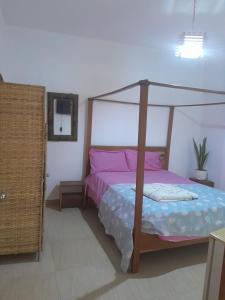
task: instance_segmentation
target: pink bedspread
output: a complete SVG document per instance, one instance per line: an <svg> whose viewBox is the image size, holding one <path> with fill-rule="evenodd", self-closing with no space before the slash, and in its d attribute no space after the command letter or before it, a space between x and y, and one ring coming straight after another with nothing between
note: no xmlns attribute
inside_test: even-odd
<svg viewBox="0 0 225 300"><path fill-rule="evenodd" d="M102 198L102 197L110 185L117 184L126 183L131 184L135 184L136 178L136 172L98 172L100 173L89 175L85 180L85 189L89 197L91 197L95 202L98 207ZM145 171L145 183L160 183L181 184L194 184L194 182L177 175L174 173L164 170L158 171ZM175 242L187 240L196 239L196 237L171 237L159 236L163 240Z"/></svg>
<svg viewBox="0 0 225 300"><path fill-rule="evenodd" d="M85 183L88 195L93 199L98 207L102 197L108 188L110 186L114 184L128 183L129 184L135 184L136 180L136 172L98 172L100 173L90 175L86 178ZM194 182L179 176L171 172L164 170L159 171L145 171L145 183L160 183L183 184L189 184Z"/></svg>

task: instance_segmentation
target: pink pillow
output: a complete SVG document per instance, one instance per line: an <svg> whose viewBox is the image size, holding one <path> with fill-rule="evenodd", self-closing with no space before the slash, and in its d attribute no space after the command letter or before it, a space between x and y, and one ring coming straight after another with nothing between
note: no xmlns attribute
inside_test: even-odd
<svg viewBox="0 0 225 300"><path fill-rule="evenodd" d="M92 149L89 152L91 170L91 174L93 174L99 172L107 172L120 171L124 172L129 171L128 165L126 160L125 151L109 151Z"/></svg>
<svg viewBox="0 0 225 300"><path fill-rule="evenodd" d="M152 170L154 171L161 170L160 152L145 152L145 170ZM130 170L131 171L136 171L137 165L137 151L135 150L127 150L125 151L126 155L127 163Z"/></svg>

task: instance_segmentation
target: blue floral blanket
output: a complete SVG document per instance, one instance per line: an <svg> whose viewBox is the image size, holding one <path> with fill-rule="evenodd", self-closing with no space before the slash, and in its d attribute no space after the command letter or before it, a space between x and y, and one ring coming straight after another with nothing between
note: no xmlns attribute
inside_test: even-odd
<svg viewBox="0 0 225 300"><path fill-rule="evenodd" d="M156 234L161 236L194 237L207 237L213 231L225 227L225 192L198 184L178 184L177 186L185 189L198 195L198 199L187 201L163 202L157 202L144 196L143 201L142 226L142 231L151 234ZM133 250L133 239L132 235L134 220L135 192L132 188L132 184L117 184L109 187L103 196L99 209L99 217L104 226L107 233L113 236L118 247L122 254L121 267L124 272L128 270Z"/></svg>

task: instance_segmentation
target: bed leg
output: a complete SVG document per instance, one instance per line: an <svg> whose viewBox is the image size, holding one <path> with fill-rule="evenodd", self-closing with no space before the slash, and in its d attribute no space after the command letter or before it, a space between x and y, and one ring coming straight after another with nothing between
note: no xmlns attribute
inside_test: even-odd
<svg viewBox="0 0 225 300"><path fill-rule="evenodd" d="M139 271L140 257L140 253L138 251L134 251L133 253L131 265L131 272L134 273L138 273Z"/></svg>
<svg viewBox="0 0 225 300"><path fill-rule="evenodd" d="M83 206L82 204L83 208L83 209L87 209L88 207L88 197L87 193L84 193L83 202Z"/></svg>

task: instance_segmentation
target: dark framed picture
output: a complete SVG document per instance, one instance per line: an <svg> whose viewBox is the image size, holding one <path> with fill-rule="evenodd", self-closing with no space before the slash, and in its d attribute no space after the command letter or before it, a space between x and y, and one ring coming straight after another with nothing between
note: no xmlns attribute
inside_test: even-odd
<svg viewBox="0 0 225 300"><path fill-rule="evenodd" d="M48 95L48 141L77 141L78 113L78 94L72 94L58 93L48 92L47 97Z"/></svg>

